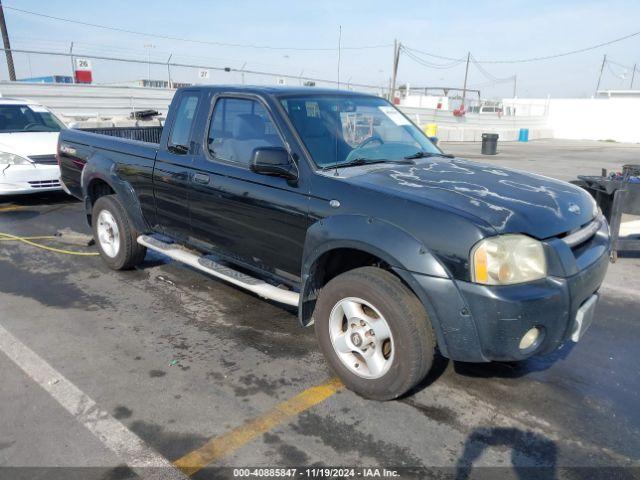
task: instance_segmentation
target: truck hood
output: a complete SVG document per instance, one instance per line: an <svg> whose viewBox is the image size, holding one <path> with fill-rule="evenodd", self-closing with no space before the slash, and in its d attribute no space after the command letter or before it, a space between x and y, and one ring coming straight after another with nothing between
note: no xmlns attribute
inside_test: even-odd
<svg viewBox="0 0 640 480"><path fill-rule="evenodd" d="M17 132L13 133L0 133L0 151L6 152L19 155L25 157L32 155L52 155L56 153L59 132Z"/></svg>
<svg viewBox="0 0 640 480"><path fill-rule="evenodd" d="M365 173L347 178L348 182L376 189L394 195L475 216L493 227L497 233L523 233L539 239L548 238L577 228L589 222L596 214L596 204L587 192L574 185L542 176L459 159L440 159L436 160L418 160L418 165L400 165L386 164L381 168L372 169Z"/></svg>

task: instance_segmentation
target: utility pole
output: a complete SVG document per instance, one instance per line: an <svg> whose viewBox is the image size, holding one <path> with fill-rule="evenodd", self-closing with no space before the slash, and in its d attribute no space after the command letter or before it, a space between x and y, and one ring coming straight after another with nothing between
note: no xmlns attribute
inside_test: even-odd
<svg viewBox="0 0 640 480"><path fill-rule="evenodd" d="M465 105L467 89L467 84L469 67L470 59L470 52L468 52L468 56L467 57L465 73L463 89L463 93L461 109L464 109Z"/></svg>
<svg viewBox="0 0 640 480"><path fill-rule="evenodd" d="M517 94L517 75L514 75L513 78L513 98L516 98Z"/></svg>
<svg viewBox="0 0 640 480"><path fill-rule="evenodd" d="M596 88L595 95L597 98L597 94L599 90L601 82L601 80L603 72L606 62L606 53L603 58L603 60L600 71Z"/></svg>
<svg viewBox="0 0 640 480"><path fill-rule="evenodd" d="M396 84L397 78L397 73L398 69L400 52L401 48L401 43L396 39L394 39L394 53L393 60L392 77L390 89L389 100L393 103L395 99Z"/></svg>
<svg viewBox="0 0 640 480"><path fill-rule="evenodd" d="M168 88L170 89L172 88L171 71L170 66L170 62L172 57L172 53L170 53L170 54L167 61L168 81Z"/></svg>
<svg viewBox="0 0 640 480"><path fill-rule="evenodd" d="M634 64L632 71L632 73L630 85L630 89L633 89L633 85L637 64Z"/></svg>
<svg viewBox="0 0 640 480"><path fill-rule="evenodd" d="M145 43L144 48L148 49L148 81L149 85L147 86L151 87L151 49L156 47L152 44L146 44Z"/></svg>
<svg viewBox="0 0 640 480"><path fill-rule="evenodd" d="M0 28L2 36L5 52L9 77L9 81L16 81L15 69L11 49L5 18L1 0L0 1Z"/></svg>
<svg viewBox="0 0 640 480"><path fill-rule="evenodd" d="M70 47L69 54L70 52L71 69L71 73L72 83L75 83L75 65L73 53L74 42L70 42Z"/></svg>

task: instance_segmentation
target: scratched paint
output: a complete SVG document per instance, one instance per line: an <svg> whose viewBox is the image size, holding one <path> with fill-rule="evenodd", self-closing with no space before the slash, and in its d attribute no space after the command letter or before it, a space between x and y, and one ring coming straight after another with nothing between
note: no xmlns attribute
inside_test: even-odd
<svg viewBox="0 0 640 480"><path fill-rule="evenodd" d="M391 165L373 170L357 169L366 175L349 176L346 181L374 186L378 188L391 190L394 195L402 196L414 201L434 203L468 212L489 224L499 233L518 232L529 233L538 238L547 238L581 226L591 220L594 214L594 204L590 196L582 189L573 185L542 176L459 159L420 160L416 165ZM572 213L570 208L573 204L580 208L578 214Z"/></svg>

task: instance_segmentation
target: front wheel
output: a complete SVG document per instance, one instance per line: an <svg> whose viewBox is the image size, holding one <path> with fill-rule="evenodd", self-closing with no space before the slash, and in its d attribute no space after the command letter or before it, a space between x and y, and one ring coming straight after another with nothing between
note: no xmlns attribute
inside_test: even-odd
<svg viewBox="0 0 640 480"><path fill-rule="evenodd" d="M427 374L433 363L436 347L433 330L424 308L416 296L393 273L374 267L362 267L339 275L326 284L320 293L314 314L315 328L320 347L329 364L347 387L364 397L379 400L389 400L399 397L420 382Z"/></svg>
<svg viewBox="0 0 640 480"><path fill-rule="evenodd" d="M146 253L146 248L137 243L137 234L119 198L115 195L101 196L95 203L92 212L92 222L94 237L102 258L109 267L115 270L124 270L132 268L139 263L143 261Z"/></svg>

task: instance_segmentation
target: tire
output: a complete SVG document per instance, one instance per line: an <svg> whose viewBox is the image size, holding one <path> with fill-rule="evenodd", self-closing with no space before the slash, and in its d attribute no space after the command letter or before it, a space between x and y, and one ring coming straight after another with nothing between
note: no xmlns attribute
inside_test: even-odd
<svg viewBox="0 0 640 480"><path fill-rule="evenodd" d="M115 195L101 196L95 203L92 212L92 227L95 240L102 258L109 267L114 270L125 270L130 269L144 260L147 248L137 243L138 234L132 224L120 199Z"/></svg>
<svg viewBox="0 0 640 480"><path fill-rule="evenodd" d="M321 349L331 368L349 389L366 398L383 401L398 398L424 379L432 366L436 355L436 343L432 325L419 299L393 273L374 267L362 267L344 273L330 280L321 291L314 310L315 331ZM366 350L358 349L358 345L367 345ZM390 337L383 341L388 330Z"/></svg>

